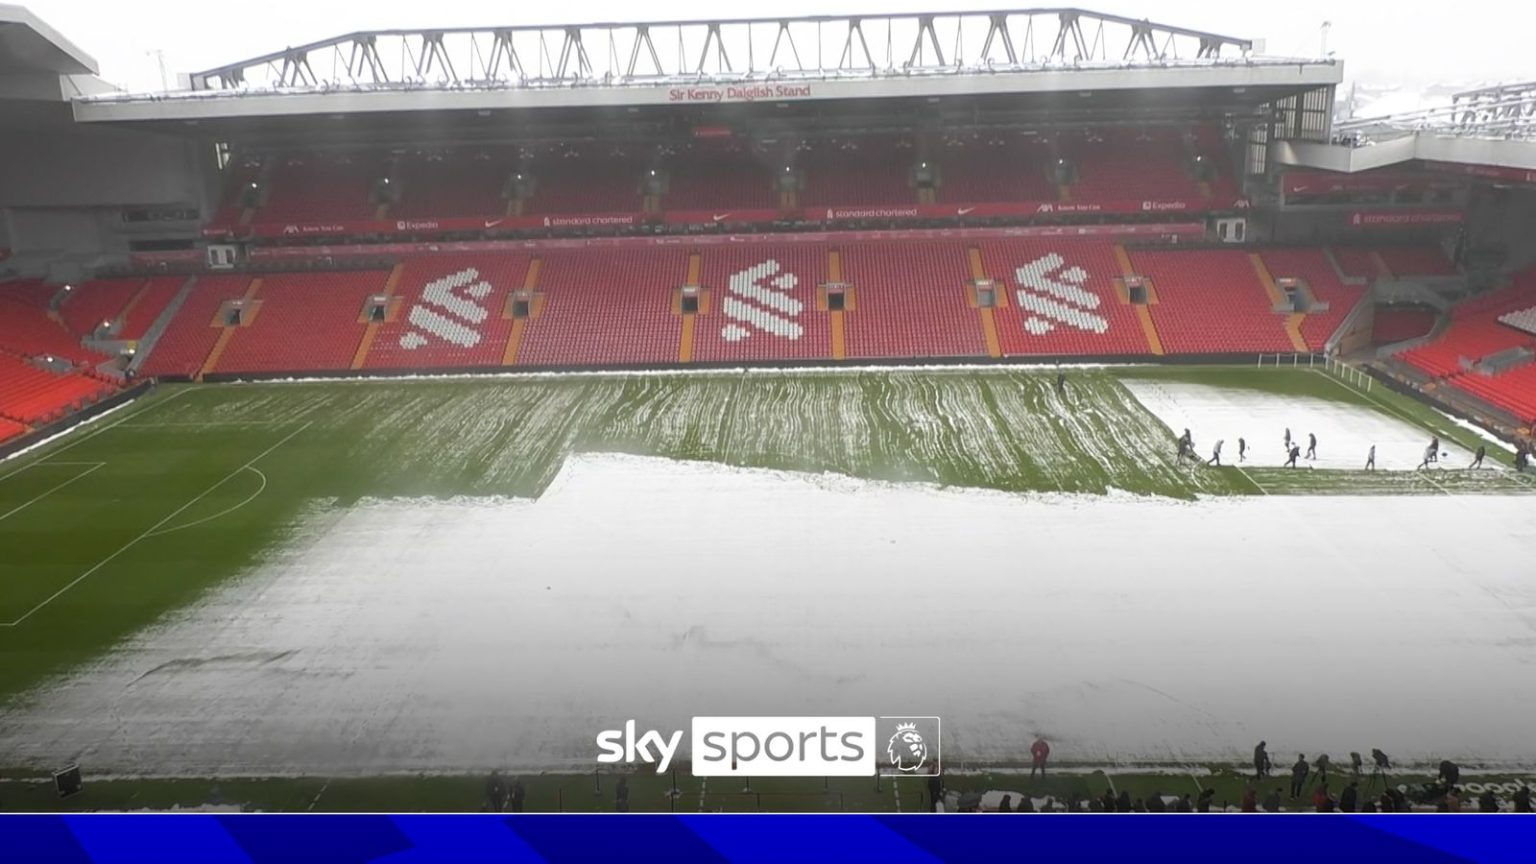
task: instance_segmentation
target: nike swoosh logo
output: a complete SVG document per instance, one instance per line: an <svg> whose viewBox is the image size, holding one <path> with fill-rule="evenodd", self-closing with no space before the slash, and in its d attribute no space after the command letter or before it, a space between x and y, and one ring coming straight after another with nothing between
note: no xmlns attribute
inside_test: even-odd
<svg viewBox="0 0 1536 864"><path fill-rule="evenodd" d="M500 219L495 220L487 220L483 223L485 228L491 228L495 227L500 224L506 220Z"/></svg>
<svg viewBox="0 0 1536 864"><path fill-rule="evenodd" d="M972 212L977 208L973 207L970 207L968 208L959 208L957 212L957 216L962 216L967 215Z"/></svg>
<svg viewBox="0 0 1536 864"><path fill-rule="evenodd" d="M733 214L728 212L723 214L717 214L713 215L713 221L719 222Z"/></svg>

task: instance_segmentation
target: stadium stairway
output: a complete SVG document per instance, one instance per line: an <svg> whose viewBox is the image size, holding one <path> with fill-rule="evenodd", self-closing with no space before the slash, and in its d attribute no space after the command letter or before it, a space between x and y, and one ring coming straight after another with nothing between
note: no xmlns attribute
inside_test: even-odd
<svg viewBox="0 0 1536 864"><path fill-rule="evenodd" d="M1289 301L1283 291L1279 288L1264 259L1259 253L1252 253L1248 256L1256 276L1269 298L1273 308L1277 309L1289 305ZM1301 331L1301 326L1306 314L1293 313L1285 316L1284 327L1293 349L1298 353L1306 353L1309 349L1305 338Z"/></svg>
<svg viewBox="0 0 1536 864"><path fill-rule="evenodd" d="M527 286L531 260L523 254L479 252L423 255L405 259L386 285L388 294L386 321L378 324L361 367L370 370L452 369L509 365L510 340L517 323L509 314L510 298L519 286ZM351 315L354 321L360 310L353 309ZM536 314L541 304L534 302Z"/></svg>
<svg viewBox="0 0 1536 864"><path fill-rule="evenodd" d="M1148 296L1145 304L1135 304L1136 314L1147 345L1148 351L1155 356L1161 356L1165 353L1161 338L1158 333L1150 308L1160 303L1154 282L1148 278L1145 285ZM1135 271L1130 259L1123 245L1115 244L1114 253L1121 272L1120 294L1119 298L1122 303L1130 303L1130 298L1124 280L1139 275Z"/></svg>
<svg viewBox="0 0 1536 864"><path fill-rule="evenodd" d="M1002 352L994 309L990 307L981 307L974 285L967 294L972 307L977 309L982 324L984 340L988 356L995 358L1002 357ZM967 249L967 257L973 282L977 284L993 281L988 277L979 246L972 246ZM995 302L998 306L1006 308L1007 290L996 290Z"/></svg>
<svg viewBox="0 0 1536 864"><path fill-rule="evenodd" d="M260 309L258 304L242 312L242 325L231 325L221 322L215 322L221 329L205 359L194 377L200 381L215 370L223 354L227 350L237 331L243 326L248 326L253 323ZM263 283L263 279L257 278L250 281L240 301L250 307L258 295Z"/></svg>
<svg viewBox="0 0 1536 864"><path fill-rule="evenodd" d="M502 366L513 366L517 364L522 342L530 322L542 315L544 304L543 294L539 290L543 258L535 257L529 261L522 285L522 292L529 302L529 315L522 317L513 316L510 306L504 313L504 318L512 318L512 324L503 353Z"/></svg>
<svg viewBox="0 0 1536 864"><path fill-rule="evenodd" d="M682 298L680 290L673 303L673 312L681 317L681 327L678 350L678 362L687 363L693 361L694 345L694 331L698 314L708 314L704 307L705 298L700 297L700 308L693 314L684 314L682 307ZM697 251L690 253L683 285L696 288L701 285L701 263L700 254Z"/></svg>
<svg viewBox="0 0 1536 864"><path fill-rule="evenodd" d="M365 324L365 329L353 354L349 369L356 370L362 369L382 323L369 318L366 309L359 311L359 322ZM397 263L391 270L381 295L385 309L386 321L391 320L391 316L397 312L398 305L392 301L404 268L403 264Z"/></svg>
<svg viewBox="0 0 1536 864"><path fill-rule="evenodd" d="M210 356L209 372L216 368L255 373L299 373L346 369L353 361L368 326L362 319L367 299L378 294L387 281L386 271L377 270L331 271L268 274L260 283L259 295L249 290L245 300L250 308L238 327L230 327L222 358Z"/></svg>

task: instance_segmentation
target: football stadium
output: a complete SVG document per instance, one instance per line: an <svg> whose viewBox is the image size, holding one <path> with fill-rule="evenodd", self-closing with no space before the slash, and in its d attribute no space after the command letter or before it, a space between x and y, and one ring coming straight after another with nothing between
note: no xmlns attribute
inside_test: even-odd
<svg viewBox="0 0 1536 864"><path fill-rule="evenodd" d="M1343 59L1276 55L1246 36L1076 9L508 26L353 32L183 76L155 94L110 88L93 58L25 7L0 8L0 810L882 812L1035 810L1526 809L1536 780L1536 470L1536 82L1459 92L1445 109L1339 120ZM643 736L728 717L931 718L919 774L875 742L897 774L789 776L701 772L697 746L656 761Z"/></svg>

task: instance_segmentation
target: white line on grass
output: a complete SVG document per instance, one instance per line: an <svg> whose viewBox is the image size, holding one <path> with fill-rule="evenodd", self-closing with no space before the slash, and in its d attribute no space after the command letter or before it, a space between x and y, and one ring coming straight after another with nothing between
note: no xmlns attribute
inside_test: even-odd
<svg viewBox="0 0 1536 864"><path fill-rule="evenodd" d="M85 434L54 451L51 456L56 456L72 448L116 427L130 419L169 403L184 394L196 388L189 387L176 391L166 398L133 411L115 422ZM8 456L6 460L19 458L24 454L45 446L57 438L71 434L100 418L85 421L57 435ZM0 482L38 463L32 462L0 477ZM110 409L116 411L131 408L137 405L138 400Z"/></svg>
<svg viewBox="0 0 1536 864"><path fill-rule="evenodd" d="M1267 497L1271 494L1264 486L1253 479L1246 470L1239 466L1233 465L1248 481L1251 484Z"/></svg>
<svg viewBox="0 0 1536 864"><path fill-rule="evenodd" d="M257 462L312 426L313 421L308 421L260 454L250 460L162 519L150 528L89 569L16 620L8 623L0 623L0 628L13 628L23 623L29 618L126 551L153 534L166 524Z"/></svg>
<svg viewBox="0 0 1536 864"><path fill-rule="evenodd" d="M1421 420L1414 418L1397 408L1381 402L1364 391L1352 386L1341 380L1318 369L1312 369L1314 373L1318 374L1349 392L1368 401L1383 411L1391 414L1407 422L1412 425L1429 432L1437 438L1441 435L1440 431Z"/></svg>
<svg viewBox="0 0 1536 864"><path fill-rule="evenodd" d="M191 522L155 532L149 535L150 537L163 536L213 521L242 508L258 497L267 488L268 479L264 473L253 467L248 467L242 470L248 470L256 474L260 479L260 486L250 496L236 504L217 513Z"/></svg>
<svg viewBox="0 0 1536 864"><path fill-rule="evenodd" d="M73 465L86 464L91 465L86 470L69 479L62 482L23 504L5 513L0 515L1 522L57 491L81 479L102 467L107 463L49 463L53 464L69 464Z"/></svg>
<svg viewBox="0 0 1536 864"><path fill-rule="evenodd" d="M36 460L26 464L14 471L0 477L0 483L33 468L45 465L54 466L98 466L106 463L91 462L55 461L47 460Z"/></svg>

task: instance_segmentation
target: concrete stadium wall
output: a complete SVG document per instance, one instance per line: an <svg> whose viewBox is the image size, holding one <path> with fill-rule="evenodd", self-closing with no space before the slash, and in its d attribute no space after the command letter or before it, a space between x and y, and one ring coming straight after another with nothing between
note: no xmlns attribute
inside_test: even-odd
<svg viewBox="0 0 1536 864"><path fill-rule="evenodd" d="M34 129L0 136L0 206L13 207L89 208L130 205L176 205L203 206L206 185L198 164L212 159L212 148L195 141L152 134L76 124Z"/></svg>
<svg viewBox="0 0 1536 864"><path fill-rule="evenodd" d="M1536 189L1481 187L1475 190L1468 210L1468 243L1472 248L1487 247L1501 248L1504 252L1502 270L1511 271L1522 269L1536 262Z"/></svg>
<svg viewBox="0 0 1536 864"><path fill-rule="evenodd" d="M4 242L19 259L62 258L86 266L126 256L136 240L191 240L197 237L199 217L209 212L211 177L217 178L212 147L197 141L152 134L78 125L70 123L9 131L0 137L0 224L5 226ZM189 210L193 218L171 222L154 220L129 222L124 216L125 209Z"/></svg>

